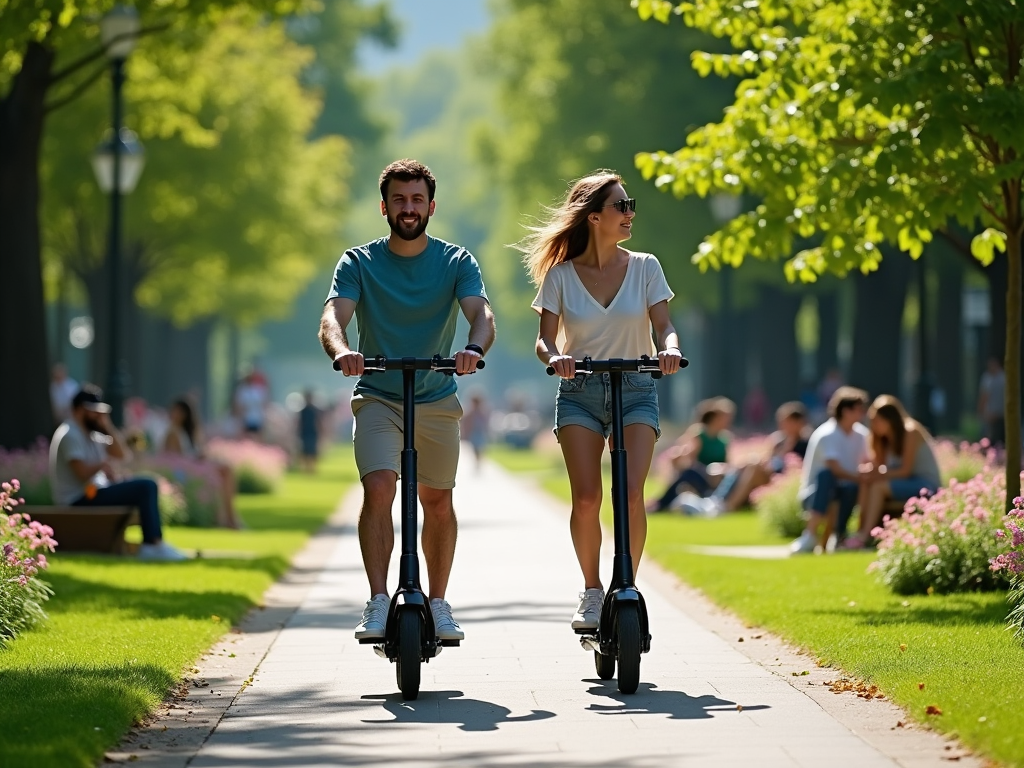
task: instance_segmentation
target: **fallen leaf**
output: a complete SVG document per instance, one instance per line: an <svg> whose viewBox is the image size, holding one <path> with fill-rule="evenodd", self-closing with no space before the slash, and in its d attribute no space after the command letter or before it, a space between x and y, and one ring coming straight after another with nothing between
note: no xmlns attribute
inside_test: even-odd
<svg viewBox="0 0 1024 768"><path fill-rule="evenodd" d="M901 602L901 606L904 607L908 607L910 606L910 602L906 600L905 600Z"/></svg>
<svg viewBox="0 0 1024 768"><path fill-rule="evenodd" d="M739 637L737 642L744 642L744 638L743 637Z"/></svg>
<svg viewBox="0 0 1024 768"><path fill-rule="evenodd" d="M918 685L919 690L924 690L925 686L925 683L923 682L919 682Z"/></svg>
<svg viewBox="0 0 1024 768"><path fill-rule="evenodd" d="M928 705L926 708L926 714L934 716L942 715L942 710L938 707L934 705Z"/></svg>
<svg viewBox="0 0 1024 768"><path fill-rule="evenodd" d="M902 721L898 721L896 725L897 728L903 728L905 727L905 723Z"/></svg>
<svg viewBox="0 0 1024 768"><path fill-rule="evenodd" d="M907 645L905 644L900 644L899 648L901 652L906 651L907 649Z"/></svg>
<svg viewBox="0 0 1024 768"><path fill-rule="evenodd" d="M736 710L739 712L741 712L743 711L743 707L741 704L737 704L736 706Z"/></svg>

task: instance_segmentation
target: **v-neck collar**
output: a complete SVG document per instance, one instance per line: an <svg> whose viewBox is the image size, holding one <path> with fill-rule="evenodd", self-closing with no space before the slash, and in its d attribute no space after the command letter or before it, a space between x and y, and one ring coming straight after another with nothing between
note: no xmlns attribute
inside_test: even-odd
<svg viewBox="0 0 1024 768"><path fill-rule="evenodd" d="M628 279L634 261L632 253L627 253L627 266L622 280L614 296L606 308L590 291L580 276L571 260L567 263L579 285L590 300L594 304L604 313L608 313L615 305L623 291L623 287Z"/></svg>

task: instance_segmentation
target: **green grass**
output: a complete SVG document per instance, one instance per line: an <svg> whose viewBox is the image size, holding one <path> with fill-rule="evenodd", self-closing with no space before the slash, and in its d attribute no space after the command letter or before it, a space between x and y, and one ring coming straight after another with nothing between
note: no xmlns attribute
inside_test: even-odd
<svg viewBox="0 0 1024 768"><path fill-rule="evenodd" d="M45 577L56 593L46 606L50 621L17 639L0 653L0 764L38 767L94 766L128 729L154 709L195 659L251 608L258 605L265 590L286 571L292 557L329 516L346 487L356 479L349 450L330 451L315 476L288 474L274 495L238 497L237 504L249 530L237 531L171 528L166 538L177 546L204 551L210 556L185 563L142 563L121 559L54 554Z"/></svg>
<svg viewBox="0 0 1024 768"><path fill-rule="evenodd" d="M1010 766L1024 766L1024 650L1005 629L1007 605L1003 594L902 597L891 594L866 571L873 556L864 553L776 560L759 560L699 555L687 550L692 545L737 545L782 543L764 530L751 513L737 513L713 521L669 515L651 516L646 553L752 625L765 628L812 653L820 662L876 685L917 720L956 737L975 750ZM535 473L544 488L562 500L568 500L568 484L561 468L552 468L557 456L537 455L532 458ZM927 706L939 707L942 715L927 716ZM518 465L529 466L528 458L520 455Z"/></svg>

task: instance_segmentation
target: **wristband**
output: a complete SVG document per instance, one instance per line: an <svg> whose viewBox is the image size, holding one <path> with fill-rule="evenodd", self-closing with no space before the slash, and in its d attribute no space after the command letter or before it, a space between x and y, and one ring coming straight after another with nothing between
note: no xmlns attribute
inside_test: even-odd
<svg viewBox="0 0 1024 768"><path fill-rule="evenodd" d="M464 349L468 351L472 351L478 354L483 358L484 352L481 346L474 344L467 344Z"/></svg>

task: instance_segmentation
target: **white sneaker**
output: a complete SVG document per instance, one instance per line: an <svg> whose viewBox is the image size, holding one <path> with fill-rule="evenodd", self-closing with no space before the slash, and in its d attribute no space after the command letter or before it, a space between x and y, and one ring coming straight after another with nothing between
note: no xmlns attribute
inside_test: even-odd
<svg viewBox="0 0 1024 768"><path fill-rule="evenodd" d="M453 618L450 603L440 598L430 599L430 606L435 628L436 637L441 640L463 640L465 636L464 632Z"/></svg>
<svg viewBox="0 0 1024 768"><path fill-rule="evenodd" d="M726 511L724 503L720 498L712 496L702 499L702 511L704 516L710 518L715 518L724 515Z"/></svg>
<svg viewBox="0 0 1024 768"><path fill-rule="evenodd" d="M674 499L670 505L670 510L674 511L678 511L688 516L705 516L705 499L692 492L683 492Z"/></svg>
<svg viewBox="0 0 1024 768"><path fill-rule="evenodd" d="M189 559L188 556L165 541L161 541L160 543L154 544L141 543L138 552L138 559L148 561L173 562L179 562Z"/></svg>
<svg viewBox="0 0 1024 768"><path fill-rule="evenodd" d="M589 588L580 594L580 603L572 619L571 625L574 630L585 629L598 629L604 598L604 589L596 588Z"/></svg>
<svg viewBox="0 0 1024 768"><path fill-rule="evenodd" d="M805 554L813 554L818 543L816 537L810 532L806 530L799 537L790 544L790 552L792 555Z"/></svg>
<svg viewBox="0 0 1024 768"><path fill-rule="evenodd" d="M383 640L385 635L385 626L391 599L385 594L378 594L366 603L360 623L356 626L355 635L356 640Z"/></svg>

